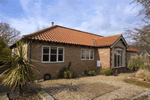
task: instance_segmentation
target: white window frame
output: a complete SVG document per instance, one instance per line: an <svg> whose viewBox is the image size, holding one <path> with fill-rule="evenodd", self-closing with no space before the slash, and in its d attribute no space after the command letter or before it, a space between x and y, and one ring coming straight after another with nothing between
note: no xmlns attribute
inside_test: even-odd
<svg viewBox="0 0 150 100"><path fill-rule="evenodd" d="M48 46L42 46L42 63L49 63L50 61L50 47ZM49 49L49 61L43 61L43 49L44 47L48 47Z"/></svg>
<svg viewBox="0 0 150 100"><path fill-rule="evenodd" d="M114 64L114 68L125 67L123 66L123 59L124 57L123 56L124 56L123 49L120 48L116 48L115 51L118 52L118 51L122 51L122 55L121 55L122 56L122 65L121 66L115 66L115 64ZM115 57L114 57L114 60L116 60L116 65L118 65L118 55L117 55L117 58L115 59ZM115 54L114 55L115 56ZM121 59L121 58L120 58ZM117 60L116 59L117 59ZM115 62L115 61L114 62Z"/></svg>
<svg viewBox="0 0 150 100"><path fill-rule="evenodd" d="M64 56L65 50L65 48L63 47L52 46L48 46L44 45L43 47L42 45L42 50L40 51L42 51L41 55L42 53L41 58L41 62L44 63L63 63L64 62L64 58L65 54ZM43 61L43 48L45 47L49 47L49 61ZM57 58L56 61L51 61L51 56L50 58L51 54L51 47L56 47L57 49L57 55L56 53ZM59 48L63 48L63 54L60 55L63 55L63 61L58 61L58 54L59 56L58 51Z"/></svg>
<svg viewBox="0 0 150 100"><path fill-rule="evenodd" d="M94 60L94 49L86 49L81 49L81 57L80 55L81 60ZM85 50L85 59L82 59L82 50ZM89 52L89 59L86 59L86 51L88 50ZM90 59L91 51L93 51L93 59Z"/></svg>

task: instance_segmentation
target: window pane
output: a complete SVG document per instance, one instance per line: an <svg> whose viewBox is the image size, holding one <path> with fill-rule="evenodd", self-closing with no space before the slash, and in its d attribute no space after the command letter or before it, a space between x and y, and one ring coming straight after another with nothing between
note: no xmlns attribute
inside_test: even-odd
<svg viewBox="0 0 150 100"><path fill-rule="evenodd" d="M43 47L43 53L49 53L49 47Z"/></svg>
<svg viewBox="0 0 150 100"><path fill-rule="evenodd" d="M63 48L59 48L59 50L58 54L63 54Z"/></svg>
<svg viewBox="0 0 150 100"><path fill-rule="evenodd" d="M81 59L85 59L85 54L82 54L81 57Z"/></svg>
<svg viewBox="0 0 150 100"><path fill-rule="evenodd" d="M89 59L89 50L86 50L86 59Z"/></svg>
<svg viewBox="0 0 150 100"><path fill-rule="evenodd" d="M118 61L118 66L120 66L120 56L118 54L118 60L117 63Z"/></svg>
<svg viewBox="0 0 150 100"><path fill-rule="evenodd" d="M57 47L51 47L51 54L57 54Z"/></svg>
<svg viewBox="0 0 150 100"><path fill-rule="evenodd" d="M43 55L43 61L49 61L49 55Z"/></svg>
<svg viewBox="0 0 150 100"><path fill-rule="evenodd" d="M82 50L81 53L81 59L85 59L85 50Z"/></svg>
<svg viewBox="0 0 150 100"><path fill-rule="evenodd" d="M50 61L57 61L56 58L57 60L57 55L51 55L51 57Z"/></svg>
<svg viewBox="0 0 150 100"><path fill-rule="evenodd" d="M92 50L90 50L90 59L93 59L94 55L94 51Z"/></svg>
<svg viewBox="0 0 150 100"><path fill-rule="evenodd" d="M121 67L123 64L122 65L123 56L123 52L121 50Z"/></svg>
<svg viewBox="0 0 150 100"><path fill-rule="evenodd" d="M114 58L114 67L116 67L116 63L117 57L115 53Z"/></svg>
<svg viewBox="0 0 150 100"><path fill-rule="evenodd" d="M93 59L93 55L90 55L90 59Z"/></svg>
<svg viewBox="0 0 150 100"><path fill-rule="evenodd" d="M82 50L82 54L85 54L85 50Z"/></svg>
<svg viewBox="0 0 150 100"><path fill-rule="evenodd" d="M58 55L58 61L63 61L63 55Z"/></svg>
<svg viewBox="0 0 150 100"><path fill-rule="evenodd" d="M92 51L91 49L91 55L95 54L94 53L93 49Z"/></svg>

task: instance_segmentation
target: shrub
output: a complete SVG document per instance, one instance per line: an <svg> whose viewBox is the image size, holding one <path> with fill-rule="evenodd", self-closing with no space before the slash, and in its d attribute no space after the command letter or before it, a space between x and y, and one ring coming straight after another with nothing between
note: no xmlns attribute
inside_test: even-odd
<svg viewBox="0 0 150 100"><path fill-rule="evenodd" d="M150 82L150 71L149 71L145 69L141 69L137 71L135 75L136 78L144 79L146 81Z"/></svg>
<svg viewBox="0 0 150 100"><path fill-rule="evenodd" d="M100 73L103 75L104 75L108 76L112 74L112 70L109 68L104 68L106 69L101 69Z"/></svg>
<svg viewBox="0 0 150 100"><path fill-rule="evenodd" d="M69 62L68 67L64 67L60 70L59 70L56 72L59 78L75 78L76 77L76 73L75 72L70 70L71 62Z"/></svg>
<svg viewBox="0 0 150 100"><path fill-rule="evenodd" d="M95 71L92 69L88 69L84 71L85 75L90 76L94 76L95 75Z"/></svg>
<svg viewBox="0 0 150 100"><path fill-rule="evenodd" d="M57 71L56 73L57 73L59 78L64 78L64 72L68 71L67 70L66 66L65 68L64 66L62 69Z"/></svg>
<svg viewBox="0 0 150 100"><path fill-rule="evenodd" d="M75 78L76 77L76 73L74 71L68 70L66 71L64 71L64 77L62 77L67 79L68 78Z"/></svg>
<svg viewBox="0 0 150 100"><path fill-rule="evenodd" d="M130 70L135 71L139 69L139 68L143 68L141 69L145 68L144 61L142 58L143 57L137 56L136 57L132 57L128 64L128 66L127 66Z"/></svg>

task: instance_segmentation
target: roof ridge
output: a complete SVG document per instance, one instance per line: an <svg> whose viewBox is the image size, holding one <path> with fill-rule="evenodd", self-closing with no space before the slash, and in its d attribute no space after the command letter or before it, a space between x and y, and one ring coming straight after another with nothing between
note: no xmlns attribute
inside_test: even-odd
<svg viewBox="0 0 150 100"><path fill-rule="evenodd" d="M102 35L98 35L96 34L83 31L75 29L62 26L58 25L53 25L55 26L51 26L47 28L34 32L26 35L22 35L25 37L32 36L44 31L57 27L60 27L72 30L82 32L88 34L99 36L104 37Z"/></svg>
<svg viewBox="0 0 150 100"><path fill-rule="evenodd" d="M56 25L56 26L68 29L81 32L93 35L95 35L103 37L105 36L95 34L93 33L88 32L75 29L62 26L58 25Z"/></svg>
<svg viewBox="0 0 150 100"><path fill-rule="evenodd" d="M51 29L56 27L56 25L52 26L51 26L47 28L43 29L40 30L26 35L22 35L25 37L26 37L38 34L38 33Z"/></svg>
<svg viewBox="0 0 150 100"><path fill-rule="evenodd" d="M118 34L116 35L112 35L103 37L95 38L93 39L99 39L107 37L117 36L118 35L122 36L122 34Z"/></svg>

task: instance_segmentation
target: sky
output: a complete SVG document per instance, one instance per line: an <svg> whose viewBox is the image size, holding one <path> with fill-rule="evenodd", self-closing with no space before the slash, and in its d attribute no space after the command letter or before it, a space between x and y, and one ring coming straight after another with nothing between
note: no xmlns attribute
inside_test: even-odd
<svg viewBox="0 0 150 100"><path fill-rule="evenodd" d="M20 31L22 36L23 35L28 34L36 31L38 27L49 27L51 26L51 22L54 22L54 25L59 25L67 27L84 31L104 36L114 35L117 34L121 34L127 29L136 26L141 20L141 16L137 16L138 12L141 8L142 7L138 6L133 9L134 5L136 4L131 4L132 0L6 0L0 0L0 22L4 22L8 23L12 27Z"/></svg>

